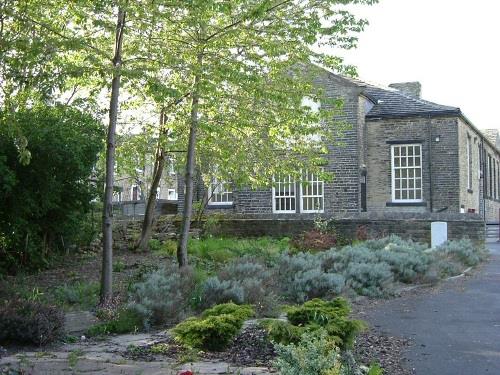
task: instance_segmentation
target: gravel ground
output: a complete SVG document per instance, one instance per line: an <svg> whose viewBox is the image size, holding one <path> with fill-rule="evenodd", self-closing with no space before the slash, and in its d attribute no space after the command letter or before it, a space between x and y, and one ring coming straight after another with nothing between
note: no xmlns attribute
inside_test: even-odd
<svg viewBox="0 0 500 375"><path fill-rule="evenodd" d="M353 352L355 357L359 363L369 364L377 361L384 370L384 375L412 375L416 373L412 370L409 370L405 365L407 361L404 356L404 352L411 344L409 340L402 338L387 336L380 333L375 329L371 329L359 335L356 341L355 347Z"/></svg>
<svg viewBox="0 0 500 375"><path fill-rule="evenodd" d="M205 353L202 355L204 359L218 359L239 366L262 366L269 367L276 354L273 346L266 338L266 332L258 327L254 326L250 326L243 329L241 333L236 337L231 345L225 351L217 353Z"/></svg>

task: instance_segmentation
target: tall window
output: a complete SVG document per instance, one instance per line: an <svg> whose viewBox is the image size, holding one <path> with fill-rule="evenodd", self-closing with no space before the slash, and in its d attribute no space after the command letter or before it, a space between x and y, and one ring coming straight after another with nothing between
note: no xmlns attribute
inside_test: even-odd
<svg viewBox="0 0 500 375"><path fill-rule="evenodd" d="M226 182L219 181L214 179L209 189L209 205L228 205L233 203L233 194L231 184Z"/></svg>
<svg viewBox="0 0 500 375"><path fill-rule="evenodd" d="M324 183L317 174L309 173L307 171L304 175L304 180L300 183L301 205L301 212L308 213L316 212L320 213L324 211Z"/></svg>
<svg viewBox="0 0 500 375"><path fill-rule="evenodd" d="M272 192L273 200L273 213L292 213L296 212L296 182L294 178L289 175L287 176L279 176L274 179L273 184Z"/></svg>
<svg viewBox="0 0 500 375"><path fill-rule="evenodd" d="M497 178L497 165L495 162L495 160L492 160L493 166L493 179L492 183L493 187L493 198L497 199L497 182L496 184Z"/></svg>
<svg viewBox="0 0 500 375"><path fill-rule="evenodd" d="M468 134L467 139L467 168L468 184L467 182L468 189L472 190L472 149L471 138Z"/></svg>
<svg viewBox="0 0 500 375"><path fill-rule="evenodd" d="M492 197L492 185L493 181L492 166L492 159L490 154L488 154L488 169L487 171L489 183L488 182L488 187L487 196Z"/></svg>
<svg viewBox="0 0 500 375"><path fill-rule="evenodd" d="M392 200L396 202L422 202L422 149L421 144L406 144L402 145L391 145L392 172Z"/></svg>

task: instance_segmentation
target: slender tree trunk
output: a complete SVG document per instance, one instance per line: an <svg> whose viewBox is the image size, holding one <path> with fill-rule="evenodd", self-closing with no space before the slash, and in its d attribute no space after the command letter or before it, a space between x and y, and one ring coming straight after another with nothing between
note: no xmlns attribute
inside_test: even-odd
<svg viewBox="0 0 500 375"><path fill-rule="evenodd" d="M155 155L155 164L153 172L153 178L149 193L148 200L142 225L141 236L136 249L147 251L149 248L148 244L152 234L152 229L154 217L154 212L156 201L156 192L160 183L165 165L165 150L162 144L162 137L166 134L165 125L165 111L163 108L160 115L160 128L159 137L157 145L157 149Z"/></svg>
<svg viewBox="0 0 500 375"><path fill-rule="evenodd" d="M105 189L103 211L103 257L101 279L100 304L106 304L111 300L113 295L112 290L112 249L113 243L112 234L113 208L112 204L114 180L115 148L115 137L118 109L122 59L122 50L123 36L125 25L125 12L121 7L118 11L116 29L114 57L112 61L113 65L113 74L111 96L109 114L109 123L107 135L106 162L106 168Z"/></svg>
<svg viewBox="0 0 500 375"><path fill-rule="evenodd" d="M177 251L177 257L180 268L184 267L188 265L187 247L193 207L194 183L195 161L195 154L196 142L199 119L199 86L201 78L201 74L199 70L195 76L194 86L192 93L191 113L190 120L190 129L187 154L185 177L185 189L184 204L180 236ZM198 67L201 71L202 61L202 55L198 54Z"/></svg>

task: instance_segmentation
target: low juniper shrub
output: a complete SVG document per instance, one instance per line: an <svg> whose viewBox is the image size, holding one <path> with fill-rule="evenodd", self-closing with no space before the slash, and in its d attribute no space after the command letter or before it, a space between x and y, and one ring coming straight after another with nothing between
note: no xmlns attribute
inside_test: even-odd
<svg viewBox="0 0 500 375"><path fill-rule="evenodd" d="M247 305L237 305L232 303L218 305L207 310L198 318L195 317L189 318L175 326L172 330L175 340L186 347L214 351L220 351L227 347L231 341L241 329L243 322L254 314L253 309Z"/></svg>
<svg viewBox="0 0 500 375"><path fill-rule="evenodd" d="M34 301L15 300L10 302L5 305L0 307L0 343L32 344L39 345L44 345L62 337L64 333L64 314L60 309Z"/></svg>
<svg viewBox="0 0 500 375"><path fill-rule="evenodd" d="M326 330L333 341L342 349L351 348L358 333L366 328L366 323L360 320L353 320L349 319L350 307L347 301L343 298L339 297L331 301L326 301L319 299L314 299L296 307L292 307L287 310L287 317L291 325L306 327L310 330L314 330L320 327Z"/></svg>
<svg viewBox="0 0 500 375"><path fill-rule="evenodd" d="M279 343L286 345L293 343L298 343L300 340L302 335L305 331L305 327L293 325L286 321L278 319L264 319L259 322L260 327L266 331L268 337L272 342Z"/></svg>

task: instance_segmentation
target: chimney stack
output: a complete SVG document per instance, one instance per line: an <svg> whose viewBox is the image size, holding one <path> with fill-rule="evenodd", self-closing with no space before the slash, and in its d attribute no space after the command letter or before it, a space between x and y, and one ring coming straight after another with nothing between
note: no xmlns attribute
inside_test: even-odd
<svg viewBox="0 0 500 375"><path fill-rule="evenodd" d="M420 82L405 82L401 83L393 83L388 86L402 92L405 95L418 99L422 98L421 97L421 86Z"/></svg>

